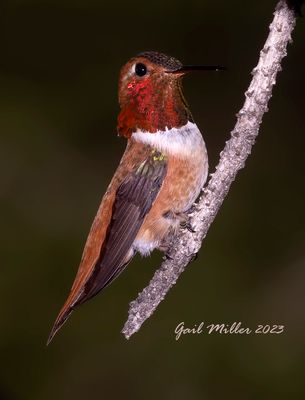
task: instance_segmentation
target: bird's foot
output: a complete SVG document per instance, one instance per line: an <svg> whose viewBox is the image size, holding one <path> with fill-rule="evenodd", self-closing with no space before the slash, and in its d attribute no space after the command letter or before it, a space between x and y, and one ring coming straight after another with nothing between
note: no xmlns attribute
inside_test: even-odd
<svg viewBox="0 0 305 400"><path fill-rule="evenodd" d="M170 219L178 223L182 229L186 229L193 233L195 232L190 222L190 218L188 214L185 212L174 212L170 210L163 214L163 215L165 218Z"/></svg>

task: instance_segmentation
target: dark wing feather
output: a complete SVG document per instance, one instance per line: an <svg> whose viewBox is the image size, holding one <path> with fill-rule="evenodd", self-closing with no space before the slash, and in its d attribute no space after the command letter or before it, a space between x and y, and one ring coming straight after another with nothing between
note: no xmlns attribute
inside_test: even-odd
<svg viewBox="0 0 305 400"><path fill-rule="evenodd" d="M166 173L167 162L162 155L158 153L154 153L146 160L130 175L125 179L117 190L116 197L113 208L113 214L106 240L99 259L96 264L92 274L86 283L82 294L75 305L81 304L93 297L101 290L115 279L128 263L132 256L131 247L142 225L144 219L151 208L156 197L160 189Z"/></svg>

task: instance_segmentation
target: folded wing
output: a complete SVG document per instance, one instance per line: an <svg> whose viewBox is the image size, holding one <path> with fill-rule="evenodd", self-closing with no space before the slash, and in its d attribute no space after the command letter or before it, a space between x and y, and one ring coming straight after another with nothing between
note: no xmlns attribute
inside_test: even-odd
<svg viewBox="0 0 305 400"><path fill-rule="evenodd" d="M74 301L64 306L59 315L50 334L48 344L55 334L65 322L75 307L85 302L93 297L101 290L115 279L125 267L133 256L133 252L132 245L143 223L145 217L151 208L159 192L166 174L167 166L166 160L163 155L157 152L151 152L151 154L126 177L117 189L113 206L111 222L110 222L104 244L101 249L99 256L90 275L83 286L78 296Z"/></svg>

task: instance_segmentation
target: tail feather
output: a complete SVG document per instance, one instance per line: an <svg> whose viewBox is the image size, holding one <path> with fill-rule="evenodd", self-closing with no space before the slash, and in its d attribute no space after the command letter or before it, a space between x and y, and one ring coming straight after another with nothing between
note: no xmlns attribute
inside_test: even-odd
<svg viewBox="0 0 305 400"><path fill-rule="evenodd" d="M124 259L123 263L118 267L114 270L110 269L110 272L107 268L103 268L99 264L94 271L86 284L84 285L82 290L75 294L73 290L71 291L69 296L56 319L49 336L47 342L48 346L57 332L58 332L68 319L76 307L77 307L89 300L93 297L112 282L125 268L131 260L134 254L133 249L130 249Z"/></svg>

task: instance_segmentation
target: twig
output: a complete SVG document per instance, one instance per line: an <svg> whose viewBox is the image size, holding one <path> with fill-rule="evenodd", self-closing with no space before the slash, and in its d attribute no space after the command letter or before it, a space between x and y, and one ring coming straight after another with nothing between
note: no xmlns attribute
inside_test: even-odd
<svg viewBox="0 0 305 400"><path fill-rule="evenodd" d="M261 51L258 64L252 72L253 77L249 87L245 94L245 103L237 115L237 121L230 138L226 143L224 150L220 153L220 161L208 184L198 202L194 211L190 214L191 224L194 228L194 233L182 229L172 242L171 251L160 267L155 273L148 286L139 294L138 298L130 303L129 315L122 332L127 339L133 334L139 330L144 321L150 317L169 290L176 282L181 273L197 254L208 231L221 206L238 171L243 168L258 134L263 115L268 110L267 105L272 93L272 89L275 83L277 74L281 69L281 61L286 55L286 47L291 40L291 36L296 20L295 12L287 6L286 1L279 1L274 12L274 17L266 43Z"/></svg>

